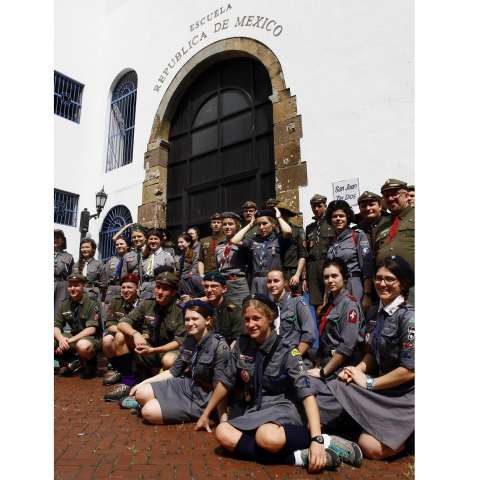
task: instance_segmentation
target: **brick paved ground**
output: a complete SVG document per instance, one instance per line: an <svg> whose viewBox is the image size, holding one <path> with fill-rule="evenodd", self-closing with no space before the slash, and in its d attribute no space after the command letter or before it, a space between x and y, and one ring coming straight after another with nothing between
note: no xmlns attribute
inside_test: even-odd
<svg viewBox="0 0 480 480"><path fill-rule="evenodd" d="M82 380L78 377L70 378L55 377L54 413L55 429L54 449L55 479L64 480L109 479L113 480L128 479L172 479L181 480L238 479L276 479L280 480L313 478L350 480L363 479L408 480L413 478L412 468L413 462L412 457L404 457L391 462L365 461L360 470L344 465L336 472L326 472L320 475L309 475L301 468L286 466L264 466L223 457L212 434L194 432L192 424L173 426L153 426L144 424L142 419L122 409L115 403L104 402L102 397L108 387L102 387L101 378L90 380Z"/></svg>

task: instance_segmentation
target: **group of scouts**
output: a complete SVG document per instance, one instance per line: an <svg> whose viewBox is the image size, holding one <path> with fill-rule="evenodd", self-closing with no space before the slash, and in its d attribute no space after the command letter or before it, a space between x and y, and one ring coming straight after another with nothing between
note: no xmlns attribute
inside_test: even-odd
<svg viewBox="0 0 480 480"><path fill-rule="evenodd" d="M216 440L236 457L268 464L304 465L310 472L336 468L343 462L359 467L364 457L379 459L394 457L411 445L414 431L414 187L398 179L388 179L381 188L381 195L366 191L358 198L359 214L355 215L349 203L316 194L310 200L314 220L303 230L295 220L296 213L284 203L271 198L261 210L252 200L242 205L242 215L229 211L211 216L211 236L199 240L199 228L192 227L178 237L175 249L165 230L133 224L130 243L120 230L114 238L116 254L105 263L95 259L96 243L90 238L82 239L77 263L66 250L66 239L61 229L54 232L55 302L54 351L62 377L80 372L82 378L96 377L98 354L101 349L111 366L102 383L113 387L104 400L120 402L123 408L135 408L145 421L154 424L196 422L195 430L209 430L214 422Z"/></svg>

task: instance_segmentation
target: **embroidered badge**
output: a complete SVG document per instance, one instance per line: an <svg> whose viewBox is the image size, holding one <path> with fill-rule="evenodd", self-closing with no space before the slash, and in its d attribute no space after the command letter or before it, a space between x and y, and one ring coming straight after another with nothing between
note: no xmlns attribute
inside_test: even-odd
<svg viewBox="0 0 480 480"><path fill-rule="evenodd" d="M412 342L408 341L402 344L402 349L412 349L414 346Z"/></svg>
<svg viewBox="0 0 480 480"><path fill-rule="evenodd" d="M252 361L255 359L253 357L242 354L240 354L239 357L241 360Z"/></svg>
<svg viewBox="0 0 480 480"><path fill-rule="evenodd" d="M349 323L356 324L358 319L358 315L356 311L354 310L350 310L350 311L348 314L348 319Z"/></svg>
<svg viewBox="0 0 480 480"><path fill-rule="evenodd" d="M409 325L408 328L407 333L408 331L408 339L411 343L412 342L415 340L415 326L413 325Z"/></svg>
<svg viewBox="0 0 480 480"><path fill-rule="evenodd" d="M292 348L291 355L295 357L296 356L300 356L301 358L301 354L297 348L294 348L293 350Z"/></svg>
<svg viewBox="0 0 480 480"><path fill-rule="evenodd" d="M248 382L250 378L248 371L244 370L242 370L240 374L240 375L242 379L245 383L249 383Z"/></svg>

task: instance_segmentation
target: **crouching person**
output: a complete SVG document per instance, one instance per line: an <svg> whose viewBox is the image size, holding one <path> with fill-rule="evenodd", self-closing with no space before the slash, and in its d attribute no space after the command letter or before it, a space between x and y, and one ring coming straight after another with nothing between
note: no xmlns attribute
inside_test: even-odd
<svg viewBox="0 0 480 480"><path fill-rule="evenodd" d="M134 350L134 360L137 371L137 381L145 379L158 372L161 368L167 370L173 365L186 336L181 308L177 304L178 276L171 272L162 272L156 277L154 293L155 298L142 300L139 305L119 322L117 327L119 331L125 335L127 343L131 344Z"/></svg>
<svg viewBox="0 0 480 480"><path fill-rule="evenodd" d="M136 274L127 274L121 278L121 289L119 295L114 295L108 307L107 313L106 330L102 342L102 348L105 355L108 359L113 368L113 372L104 377L103 382L104 385L113 385L119 383L115 388L104 396L105 401L115 401L126 396L133 385L135 385L135 377L133 373L133 353L135 346L133 341L128 342L125 336L118 328L118 323L138 306L139 302L138 289L139 280Z"/></svg>
<svg viewBox="0 0 480 480"><path fill-rule="evenodd" d="M82 367L81 379L95 378L97 370L97 351L99 350L101 333L100 314L100 307L97 301L93 300L83 291L87 280L82 274L72 274L67 278L68 284L67 288L69 297L62 302L55 315L54 328L54 351L61 365L60 376L70 376ZM70 332L64 331L68 323ZM75 361L76 354L78 354L79 360Z"/></svg>
<svg viewBox="0 0 480 480"><path fill-rule="evenodd" d="M188 336L181 348L180 353L172 367L168 370L144 381L133 388L131 393L138 402L144 419L148 422L154 424L189 422L198 420L208 402L215 387L219 382L231 388L233 386L228 378L232 375L229 371L232 367L230 350L224 338L220 335L212 331L214 310L209 304L199 300L191 300L184 305L184 321ZM220 418L226 419L225 412L225 404L220 404L218 413Z"/></svg>

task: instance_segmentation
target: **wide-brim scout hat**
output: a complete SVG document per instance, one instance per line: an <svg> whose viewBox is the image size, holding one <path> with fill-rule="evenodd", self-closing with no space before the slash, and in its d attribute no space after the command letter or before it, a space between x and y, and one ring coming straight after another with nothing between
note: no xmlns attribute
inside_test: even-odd
<svg viewBox="0 0 480 480"><path fill-rule="evenodd" d="M257 206L255 202L251 201L246 201L241 207L242 210L252 208L257 209Z"/></svg>
<svg viewBox="0 0 480 480"><path fill-rule="evenodd" d="M177 289L179 281L178 277L175 273L167 271L163 271L156 276L155 280L156 284L159 284L168 286L174 289Z"/></svg>
<svg viewBox="0 0 480 480"><path fill-rule="evenodd" d="M228 212L222 212L221 217L222 219L229 218L236 220L240 222L241 221L241 217L236 213L234 212L230 212L226 211Z"/></svg>
<svg viewBox="0 0 480 480"><path fill-rule="evenodd" d="M293 216L297 215L297 212L296 212L285 203L283 202L279 202L276 206L281 212L286 214L288 216Z"/></svg>
<svg viewBox="0 0 480 480"><path fill-rule="evenodd" d="M383 198L379 195L369 191L365 191L359 196L357 204L358 203L359 205L362 201L373 200L378 202L381 203L382 199Z"/></svg>
<svg viewBox="0 0 480 480"><path fill-rule="evenodd" d="M395 179L389 179L382 185L381 190L382 194L389 190L396 189L403 189L407 190L408 185L407 184L407 183L401 180Z"/></svg>
<svg viewBox="0 0 480 480"><path fill-rule="evenodd" d="M314 194L310 200L310 204L313 205L319 203L327 203L327 197L324 196L319 194Z"/></svg>
<svg viewBox="0 0 480 480"><path fill-rule="evenodd" d="M72 273L67 277L67 281L70 282L76 282L87 283L87 278L81 274Z"/></svg>

